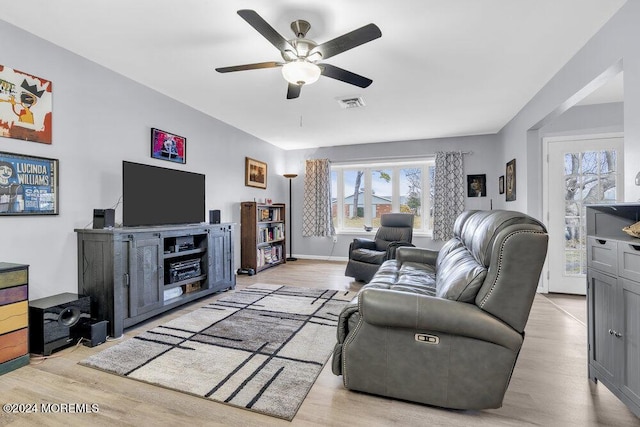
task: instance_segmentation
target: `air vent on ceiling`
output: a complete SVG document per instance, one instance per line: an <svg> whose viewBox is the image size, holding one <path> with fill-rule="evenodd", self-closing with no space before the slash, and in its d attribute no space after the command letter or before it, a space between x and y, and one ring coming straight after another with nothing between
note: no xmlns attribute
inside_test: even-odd
<svg viewBox="0 0 640 427"><path fill-rule="evenodd" d="M365 103L362 97L350 97L346 98L338 99L338 102L343 109L348 109L364 107Z"/></svg>

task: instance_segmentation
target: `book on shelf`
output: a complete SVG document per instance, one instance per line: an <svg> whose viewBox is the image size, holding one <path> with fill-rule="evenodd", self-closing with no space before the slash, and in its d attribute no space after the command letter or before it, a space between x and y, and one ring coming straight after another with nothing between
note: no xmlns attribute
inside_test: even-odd
<svg viewBox="0 0 640 427"><path fill-rule="evenodd" d="M282 209L278 207L267 207L263 208L258 208L258 220L261 222L274 222L281 221L282 217L281 213Z"/></svg>
<svg viewBox="0 0 640 427"><path fill-rule="evenodd" d="M266 265L272 264L282 261L283 257L282 245L278 245L274 246L270 246L258 248L257 253L257 263L258 267L262 267Z"/></svg>
<svg viewBox="0 0 640 427"><path fill-rule="evenodd" d="M282 224L278 224L271 227L265 227L260 229L258 235L258 243L264 243L284 239L284 229Z"/></svg>

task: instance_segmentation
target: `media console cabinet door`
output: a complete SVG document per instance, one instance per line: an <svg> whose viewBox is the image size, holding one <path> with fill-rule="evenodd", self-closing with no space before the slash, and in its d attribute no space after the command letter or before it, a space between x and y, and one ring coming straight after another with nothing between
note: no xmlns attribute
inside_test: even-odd
<svg viewBox="0 0 640 427"><path fill-rule="evenodd" d="M209 282L211 288L222 290L229 287L229 284L236 278L233 271L232 258L233 254L232 245L232 234L230 230L221 227L210 229L209 244L210 277Z"/></svg>
<svg viewBox="0 0 640 427"><path fill-rule="evenodd" d="M163 246L159 234L135 236L130 242L129 261L129 317L134 317L145 313L163 306L164 299L164 284L163 253Z"/></svg>

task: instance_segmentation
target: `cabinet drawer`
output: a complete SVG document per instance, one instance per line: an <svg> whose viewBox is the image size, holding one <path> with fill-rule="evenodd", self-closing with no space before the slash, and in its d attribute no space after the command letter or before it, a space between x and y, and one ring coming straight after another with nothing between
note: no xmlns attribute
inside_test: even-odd
<svg viewBox="0 0 640 427"><path fill-rule="evenodd" d="M617 276L618 270L617 241L613 240L601 239L593 237L588 237L587 244L587 261L589 266L600 271L612 274Z"/></svg>
<svg viewBox="0 0 640 427"><path fill-rule="evenodd" d="M8 361L24 355L28 353L28 329L25 328L20 330L5 334L0 336L0 363Z"/></svg>
<svg viewBox="0 0 640 427"><path fill-rule="evenodd" d="M0 289L0 306L21 301L28 300L28 285L22 285L9 288Z"/></svg>
<svg viewBox="0 0 640 427"><path fill-rule="evenodd" d="M619 276L635 281L640 282L640 242L637 244L633 244L625 242L618 242L618 266Z"/></svg>
<svg viewBox="0 0 640 427"><path fill-rule="evenodd" d="M0 307L0 334L27 327L28 325L28 300L16 303L10 304Z"/></svg>
<svg viewBox="0 0 640 427"><path fill-rule="evenodd" d="M0 289L28 283L28 272L25 268L20 270L8 271L0 273Z"/></svg>

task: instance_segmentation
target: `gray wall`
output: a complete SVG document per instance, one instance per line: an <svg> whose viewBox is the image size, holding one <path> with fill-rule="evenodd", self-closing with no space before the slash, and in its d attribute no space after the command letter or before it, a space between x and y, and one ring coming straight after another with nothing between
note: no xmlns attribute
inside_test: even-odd
<svg viewBox="0 0 640 427"><path fill-rule="evenodd" d="M239 201L269 197L277 201L284 200L288 193L287 182L281 176L285 168L283 151L277 148L128 79L12 26L0 20L0 39L3 46L1 64L50 80L53 84L53 143L49 145L0 137L0 151L60 159L60 214L56 216L0 217L0 261L30 264L30 298L34 299L59 293L77 291L77 256L75 228L91 227L93 209L113 207L122 195L122 161L125 160L206 174L206 209L221 209L223 222L240 222ZM183 165L150 158L150 127L155 127L187 137L187 164ZM244 167L245 155L268 162L268 191L244 186ZM116 221L121 222L122 213L120 205L116 211Z"/></svg>
<svg viewBox="0 0 640 427"><path fill-rule="evenodd" d="M634 178L640 167L640 51L637 47L637 41L640 37L640 2L629 1L620 10L536 95L500 132L502 159L505 163L513 158L517 158L517 200L513 202L501 202L500 206L523 211L538 217L542 217L542 138L540 128L552 125L556 118L589 94L600 83L599 76L604 81L611 74L619 70L624 70L624 98L623 113L625 152L624 192L626 201L636 201L640 199L640 187L634 185Z"/></svg>
<svg viewBox="0 0 640 427"><path fill-rule="evenodd" d="M373 233L340 234L335 245L331 238L302 237L302 209L305 163L307 159L327 158L333 161L346 162L368 159L380 159L404 157L410 158L434 155L438 151L466 151L471 152L464 156L465 174L487 174L487 197L466 199L466 209L490 209L492 200L498 199L498 177L505 173L499 161L501 157L499 140L496 135L475 136L355 145L342 146L303 150L291 150L286 152L287 164L291 172L299 173L299 177L293 180L293 245L294 255L320 259L346 259L348 255L348 245L355 236L372 237ZM443 242L435 242L428 237L415 236L413 241L418 247L439 248Z"/></svg>

